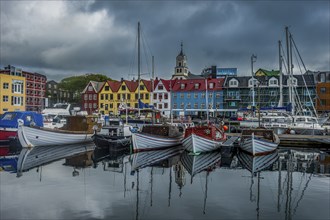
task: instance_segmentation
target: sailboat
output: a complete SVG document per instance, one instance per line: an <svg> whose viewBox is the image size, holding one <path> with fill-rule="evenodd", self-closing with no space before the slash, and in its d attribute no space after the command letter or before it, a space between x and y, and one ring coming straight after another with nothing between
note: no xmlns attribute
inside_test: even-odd
<svg viewBox="0 0 330 220"><path fill-rule="evenodd" d="M178 127L170 124L161 124L159 125L153 124L151 125L144 125L140 131L132 134L132 142L133 152L137 152L142 151L159 149L173 147L180 145L182 140L183 136L182 132L180 132ZM138 23L138 80L139 86L140 84L140 23ZM138 95L139 99L138 100L140 104L140 86L138 87ZM139 112L140 114L140 107Z"/></svg>
<svg viewBox="0 0 330 220"><path fill-rule="evenodd" d="M289 133L290 134L319 135L323 135L326 133L326 129L322 126L328 119L328 117L321 118L317 116L317 113L315 108L309 91L305 79L308 75L301 74L302 79L305 85L307 94L310 100L313 110L315 116L306 115L302 106L300 98L297 94L295 96L296 90L294 83L294 79L292 59L292 48L295 48L304 67L306 72L308 72L302 60L298 50L290 32L287 26L286 29L286 38L287 60L287 76L283 77L282 68L282 61L283 59L281 51L282 47L281 41L279 41L279 57L280 79L279 86L280 84L280 95L278 107L283 107L283 78L287 80L288 84L289 96L289 102L291 106L290 114L285 114L280 117L276 116L277 115L264 117L262 123L264 127L274 129L277 134ZM301 109L298 113L297 109Z"/></svg>

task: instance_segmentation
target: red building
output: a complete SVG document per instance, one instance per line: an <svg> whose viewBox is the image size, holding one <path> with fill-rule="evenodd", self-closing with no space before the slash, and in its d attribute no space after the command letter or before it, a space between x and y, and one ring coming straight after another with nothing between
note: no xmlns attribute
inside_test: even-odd
<svg viewBox="0 0 330 220"><path fill-rule="evenodd" d="M46 76L38 73L34 73L23 71L23 76L25 76L26 80L26 110L29 111L39 111L44 110L45 106L46 86L47 78Z"/></svg>
<svg viewBox="0 0 330 220"><path fill-rule="evenodd" d="M90 81L82 92L82 110L89 112L87 113L89 114L96 113L98 110L98 93L105 83L106 82L102 82Z"/></svg>

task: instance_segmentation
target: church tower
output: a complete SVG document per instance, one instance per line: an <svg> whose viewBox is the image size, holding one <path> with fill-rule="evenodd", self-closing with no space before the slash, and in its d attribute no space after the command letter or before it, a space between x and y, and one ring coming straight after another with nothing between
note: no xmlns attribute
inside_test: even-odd
<svg viewBox="0 0 330 220"><path fill-rule="evenodd" d="M187 65L187 58L185 54L183 52L183 44L181 41L181 50L179 54L177 55L176 60L176 65L174 74L172 75L172 79L187 79L189 71Z"/></svg>

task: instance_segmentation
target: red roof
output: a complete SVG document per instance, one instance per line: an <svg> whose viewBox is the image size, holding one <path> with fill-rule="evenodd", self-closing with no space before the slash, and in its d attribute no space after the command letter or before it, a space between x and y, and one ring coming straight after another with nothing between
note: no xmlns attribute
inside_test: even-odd
<svg viewBox="0 0 330 220"><path fill-rule="evenodd" d="M125 84L126 84L129 91L131 92L135 92L138 86L138 85L137 81L132 81L124 80Z"/></svg>
<svg viewBox="0 0 330 220"><path fill-rule="evenodd" d="M118 92L119 89L121 85L121 82L115 81L107 81L108 84L113 92Z"/></svg>
<svg viewBox="0 0 330 220"><path fill-rule="evenodd" d="M205 79L184 79L180 80L176 80L176 82L174 82L172 87L172 91L180 92L197 91L205 91ZM224 79L207 79L208 87L208 91L215 91L222 90ZM213 88L210 88L210 84L213 83ZM181 87L182 83L184 86L184 88ZM198 84L198 87L195 87L196 84Z"/></svg>

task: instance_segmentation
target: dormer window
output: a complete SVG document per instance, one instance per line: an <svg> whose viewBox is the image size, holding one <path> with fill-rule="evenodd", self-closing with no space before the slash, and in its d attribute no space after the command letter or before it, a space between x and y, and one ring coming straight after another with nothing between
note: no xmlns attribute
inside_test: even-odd
<svg viewBox="0 0 330 220"><path fill-rule="evenodd" d="M183 82L180 86L181 89L185 89L185 84Z"/></svg>
<svg viewBox="0 0 330 220"><path fill-rule="evenodd" d="M238 81L235 79L231 79L229 82L229 87L238 87Z"/></svg>
<svg viewBox="0 0 330 220"><path fill-rule="evenodd" d="M271 78L269 81L269 86L278 86L278 80L275 78Z"/></svg>
<svg viewBox="0 0 330 220"><path fill-rule="evenodd" d="M258 80L253 78L252 77L249 81L249 87L256 86L258 85Z"/></svg>
<svg viewBox="0 0 330 220"><path fill-rule="evenodd" d="M214 87L214 83L210 83L209 86L210 89L213 89Z"/></svg>
<svg viewBox="0 0 330 220"><path fill-rule="evenodd" d="M88 91L93 91L93 87L92 86L88 86Z"/></svg>
<svg viewBox="0 0 330 220"><path fill-rule="evenodd" d="M291 83L292 81L291 85L296 86L297 86L297 79L293 77L291 79L292 79ZM290 85L290 78L287 80L287 84Z"/></svg>
<svg viewBox="0 0 330 220"><path fill-rule="evenodd" d="M199 83L195 83L194 88L197 89L199 88Z"/></svg>
<svg viewBox="0 0 330 220"><path fill-rule="evenodd" d="M158 90L163 90L163 85L158 85Z"/></svg>

